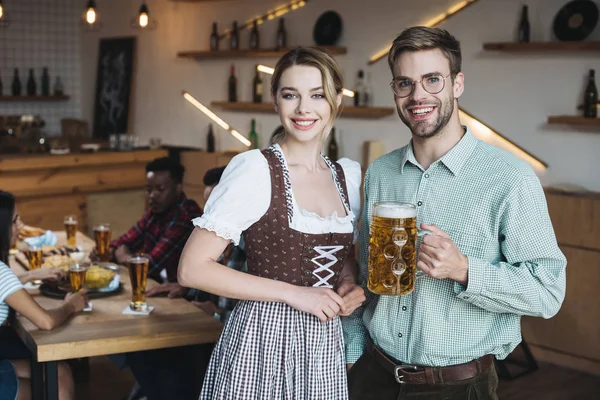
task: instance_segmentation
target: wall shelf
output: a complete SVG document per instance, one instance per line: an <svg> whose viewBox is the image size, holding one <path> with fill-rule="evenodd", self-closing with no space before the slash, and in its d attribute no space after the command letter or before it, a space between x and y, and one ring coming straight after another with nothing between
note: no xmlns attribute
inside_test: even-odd
<svg viewBox="0 0 600 400"><path fill-rule="evenodd" d="M61 96L0 96L0 102L40 102L61 101L66 101L71 97L64 95Z"/></svg>
<svg viewBox="0 0 600 400"><path fill-rule="evenodd" d="M559 115L561 116L548 116L548 121L547 119L548 124L578 125L583 126L595 126L600 127L600 118L585 118L580 116Z"/></svg>
<svg viewBox="0 0 600 400"><path fill-rule="evenodd" d="M557 41L555 42L527 42L523 43L519 42L508 42L486 43L483 44L483 49L489 51L518 52L533 52L576 51L580 52L591 51L600 51L600 41L590 41L562 42Z"/></svg>
<svg viewBox="0 0 600 400"><path fill-rule="evenodd" d="M198 60L219 59L247 58L264 57L282 57L288 50L295 48L292 47L277 50L273 49L251 49L229 50L230 49L215 51L185 51L176 53L178 58L189 58ZM346 54L347 50L346 47L334 46L319 46L332 55L341 55Z"/></svg>
<svg viewBox="0 0 600 400"><path fill-rule="evenodd" d="M344 106L341 116L343 118L369 118L373 119L386 117L395 113L395 108L377 107L358 107ZM211 106L220 108L228 111L247 112L255 112L274 113L273 103L232 102L211 102Z"/></svg>

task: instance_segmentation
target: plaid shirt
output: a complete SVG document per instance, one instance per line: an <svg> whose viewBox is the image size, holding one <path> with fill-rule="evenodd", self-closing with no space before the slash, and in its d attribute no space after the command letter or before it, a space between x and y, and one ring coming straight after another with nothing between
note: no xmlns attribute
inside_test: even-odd
<svg viewBox="0 0 600 400"><path fill-rule="evenodd" d="M399 361L414 365L443 366L464 363L488 354L504 359L521 341L520 317L524 315L548 318L557 313L565 296L565 275L566 259L558 247L540 182L528 165L504 151L480 141L467 131L463 138L446 154L425 170L417 163L411 144L381 157L368 168L364 184L364 204L360 235L359 282L366 287L368 273L369 231L373 203L379 201L409 202L417 205L417 223L433 224L448 233L460 251L468 257L468 283L466 287L449 279L436 279L426 276L417 278L414 291L406 296L378 296L365 289L368 300L349 317L343 319L347 358L347 363L354 363L362 354L368 337L386 353Z"/></svg>
<svg viewBox="0 0 600 400"><path fill-rule="evenodd" d="M143 252L150 260L149 276L161 283L163 280L160 275L161 270L166 269L168 282L177 282L177 270L180 257L183 248L194 227L191 220L202 215L202 210L194 200L188 199L183 192L180 199L169 212L163 215L155 215L149 209L141 220L126 233L119 238L111 242L110 246L116 248L124 244L131 252Z"/></svg>

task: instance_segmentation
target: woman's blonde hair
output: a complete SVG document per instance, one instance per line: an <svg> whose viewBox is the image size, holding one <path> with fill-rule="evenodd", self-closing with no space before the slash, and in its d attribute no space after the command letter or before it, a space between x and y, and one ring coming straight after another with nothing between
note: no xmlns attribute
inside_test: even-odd
<svg viewBox="0 0 600 400"><path fill-rule="evenodd" d="M338 107L337 98L343 88L343 81L342 74L338 65L334 58L325 51L316 47L298 47L288 52L280 58L275 67L271 82L271 91L273 98L276 98L280 83L281 77L284 71L293 66L311 66L315 67L321 72L323 88L325 97L331 108L331 114L329 122L332 126L341 111L341 103ZM276 133L271 140L272 143L277 143L282 141L285 136L285 130Z"/></svg>

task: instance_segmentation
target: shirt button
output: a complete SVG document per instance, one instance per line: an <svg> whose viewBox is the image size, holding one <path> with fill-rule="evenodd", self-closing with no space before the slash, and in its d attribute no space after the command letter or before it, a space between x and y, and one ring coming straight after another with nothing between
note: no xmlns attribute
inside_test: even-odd
<svg viewBox="0 0 600 400"><path fill-rule="evenodd" d="M402 311L406 311L407 309L407 307L406 306L402 306Z"/></svg>
<svg viewBox="0 0 600 400"><path fill-rule="evenodd" d="M429 178L429 174L425 174L424 176L425 178Z"/></svg>
<svg viewBox="0 0 600 400"><path fill-rule="evenodd" d="M398 335L399 338L402 338L403 336L402 332L401 334L400 332Z"/></svg>
<svg viewBox="0 0 600 400"><path fill-rule="evenodd" d="M421 200L420 202L419 200L417 203L418 206L421 206L422 204Z"/></svg>

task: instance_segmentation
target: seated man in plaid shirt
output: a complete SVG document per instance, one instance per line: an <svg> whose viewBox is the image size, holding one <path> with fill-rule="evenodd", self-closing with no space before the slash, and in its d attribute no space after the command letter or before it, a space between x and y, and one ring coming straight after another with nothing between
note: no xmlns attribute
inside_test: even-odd
<svg viewBox="0 0 600 400"><path fill-rule="evenodd" d="M137 223L126 233L117 239L111 242L112 259L118 263L125 264L129 256L134 253L144 253L150 260L149 277L159 282L176 282L178 264L182 249L194 228L191 220L202 215L202 209L194 200L188 199L182 189L182 183L184 172L184 167L173 159L166 157L156 159L148 163L146 167L147 192L149 209Z"/></svg>

